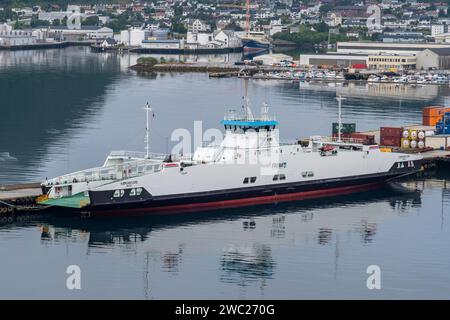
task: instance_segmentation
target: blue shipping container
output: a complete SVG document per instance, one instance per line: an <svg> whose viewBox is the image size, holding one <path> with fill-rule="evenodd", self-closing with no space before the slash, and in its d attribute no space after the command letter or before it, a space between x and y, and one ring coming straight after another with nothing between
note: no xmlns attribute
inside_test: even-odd
<svg viewBox="0 0 450 320"><path fill-rule="evenodd" d="M449 124L450 122L450 112L446 112L444 115L444 116L443 120L445 124Z"/></svg>
<svg viewBox="0 0 450 320"><path fill-rule="evenodd" d="M444 123L442 121L438 121L440 122L437 122L436 127L436 134L443 134L444 130Z"/></svg>

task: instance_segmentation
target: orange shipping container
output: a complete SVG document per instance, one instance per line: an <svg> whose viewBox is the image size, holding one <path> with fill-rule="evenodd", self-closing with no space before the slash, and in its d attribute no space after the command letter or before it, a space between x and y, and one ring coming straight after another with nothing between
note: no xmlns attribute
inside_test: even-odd
<svg viewBox="0 0 450 320"><path fill-rule="evenodd" d="M450 107L438 106L429 106L423 108L423 115L424 117L428 117L443 116L445 112L450 112Z"/></svg>
<svg viewBox="0 0 450 320"><path fill-rule="evenodd" d="M439 116L425 116L424 114L422 121L422 125L429 126L434 126L440 121L443 119L443 115Z"/></svg>

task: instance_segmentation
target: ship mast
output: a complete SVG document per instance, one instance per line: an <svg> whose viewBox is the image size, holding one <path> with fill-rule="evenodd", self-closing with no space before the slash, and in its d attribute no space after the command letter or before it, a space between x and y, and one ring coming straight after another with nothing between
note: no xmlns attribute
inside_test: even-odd
<svg viewBox="0 0 450 320"><path fill-rule="evenodd" d="M342 102L345 98L341 97L343 96L339 96L335 99L338 101L338 138L337 142L342 142L341 139L342 120Z"/></svg>
<svg viewBox="0 0 450 320"><path fill-rule="evenodd" d="M152 109L149 105L148 101L145 108L144 108L146 111L146 123L145 138L146 148L145 146L146 152L146 157L148 160L149 156L149 114Z"/></svg>

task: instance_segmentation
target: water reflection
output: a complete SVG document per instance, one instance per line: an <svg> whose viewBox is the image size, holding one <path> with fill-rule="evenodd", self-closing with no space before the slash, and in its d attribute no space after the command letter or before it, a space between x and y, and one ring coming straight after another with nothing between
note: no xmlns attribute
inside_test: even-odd
<svg viewBox="0 0 450 320"><path fill-rule="evenodd" d="M313 81L307 82L301 81L299 85L300 90L327 91L335 92L338 95L357 98L368 97L373 98L413 100L426 101L436 99L440 95L449 95L450 90L447 86L429 85L411 85L388 83L356 83L330 82L326 83L321 81Z"/></svg>
<svg viewBox="0 0 450 320"><path fill-rule="evenodd" d="M32 51L0 51L0 88L2 88L0 95L2 101L0 123L0 152L10 156L0 167L0 182L6 181L11 182L29 181L33 177L40 176L40 165L49 160L49 147L61 146L63 151L70 138L75 130L81 130L93 123L102 111L102 101L108 86L117 80L118 62L116 58L112 57L102 59L85 53L86 48L72 48L60 51L56 50Z"/></svg>
<svg viewBox="0 0 450 320"><path fill-rule="evenodd" d="M253 282L261 281L272 278L274 274L276 264L272 256L272 251L269 245L260 243L255 243L251 246L230 247L224 250L220 263L221 269L220 280L226 283L232 283L241 286L246 286ZM264 286L264 282L262 282L260 286Z"/></svg>
<svg viewBox="0 0 450 320"><path fill-rule="evenodd" d="M91 265L90 272L105 272L104 268L98 268L96 262L103 256L117 264L126 280L139 281L140 297L148 299L165 297L168 292L178 292L176 283L191 279L197 283L197 289L192 288L190 293L207 295L211 288L220 288L217 293L237 288L240 296L273 296L274 284L284 285L288 293L297 286L288 286L293 281L308 281L308 277L316 277L324 272L323 268L329 269L331 279L340 284L349 272L349 255L354 254L362 259L361 247L376 248L383 246L390 225L399 223L398 217L411 219L422 206L429 206L430 200L423 204L422 198L424 193L429 195L430 190L442 190L443 220L450 204L450 193L447 185L448 175L416 181L404 181L402 185L371 192L342 197L219 211L185 215L162 217L95 219L73 219L46 217L24 221L11 221L0 227L0 238L9 243L5 236L11 231L37 229L41 247L47 248L46 255L65 247L70 254L71 260L84 261L86 256ZM433 197L433 204L440 208L441 204ZM109 287L103 281L101 286Z"/></svg>

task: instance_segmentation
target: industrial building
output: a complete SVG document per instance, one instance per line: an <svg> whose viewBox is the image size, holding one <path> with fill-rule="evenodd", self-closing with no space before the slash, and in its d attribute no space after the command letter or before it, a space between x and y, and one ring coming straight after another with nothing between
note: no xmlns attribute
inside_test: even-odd
<svg viewBox="0 0 450 320"><path fill-rule="evenodd" d="M293 60L292 56L287 55L279 53L275 54L266 54L258 56L257 56L252 60L256 61L260 61L263 65L275 65L280 63L283 61L287 61L292 62Z"/></svg>
<svg viewBox="0 0 450 320"><path fill-rule="evenodd" d="M367 54L343 54L331 53L329 54L300 54L300 65L305 66L328 66L351 67L356 67L365 68L367 65Z"/></svg>
<svg viewBox="0 0 450 320"><path fill-rule="evenodd" d="M438 43L401 43L379 42L356 42L350 41L348 42L337 42L337 53L344 54L377 54L381 53L404 54L413 54L415 55L424 50L427 49L450 48L450 44Z"/></svg>
<svg viewBox="0 0 450 320"><path fill-rule="evenodd" d="M383 70L393 69L402 70L420 69L423 70L435 69L450 70L450 44L434 43L397 43L375 42L337 42L337 52L324 54L300 54L300 65L309 66L327 66L350 67L356 67Z"/></svg>
<svg viewBox="0 0 450 320"><path fill-rule="evenodd" d="M21 31L12 30L14 31L4 32L0 32L0 47L12 47L17 46L30 45L36 43L37 39L33 35L31 31L25 31L19 30Z"/></svg>
<svg viewBox="0 0 450 320"><path fill-rule="evenodd" d="M69 28L66 26L52 26L48 27L44 27L39 30L47 32L49 36L53 36L54 38L58 38L59 40L74 41L89 39L100 39L113 38L113 30L109 28L105 27L91 26L81 26L77 29L73 28Z"/></svg>
<svg viewBox="0 0 450 320"><path fill-rule="evenodd" d="M417 69L421 69L426 70L431 69L435 69L450 70L450 48L434 48L432 49L427 49L417 54Z"/></svg>

